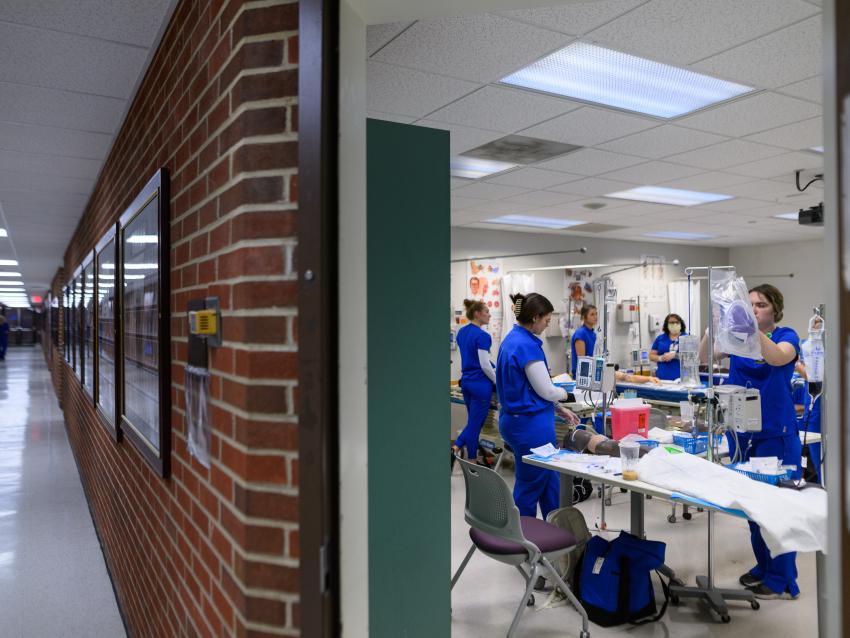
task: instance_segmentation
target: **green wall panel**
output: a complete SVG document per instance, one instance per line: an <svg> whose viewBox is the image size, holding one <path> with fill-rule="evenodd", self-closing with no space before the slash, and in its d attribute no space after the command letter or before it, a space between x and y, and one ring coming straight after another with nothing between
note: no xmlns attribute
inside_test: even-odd
<svg viewBox="0 0 850 638"><path fill-rule="evenodd" d="M450 497L449 446L445 433L450 414L448 396L448 331L450 296L450 214L449 133L445 131L368 119L367 126L367 193L368 407L369 594L370 634L371 638L432 638L450 636Z"/></svg>

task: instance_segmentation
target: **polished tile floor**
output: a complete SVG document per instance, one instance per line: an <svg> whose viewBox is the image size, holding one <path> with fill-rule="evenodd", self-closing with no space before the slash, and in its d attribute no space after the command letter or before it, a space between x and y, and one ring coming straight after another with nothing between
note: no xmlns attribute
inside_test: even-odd
<svg viewBox="0 0 850 638"><path fill-rule="evenodd" d="M11 348L0 365L0 635L4 638L118 638L126 635L65 430L63 419L40 347L30 348Z"/></svg>
<svg viewBox="0 0 850 638"><path fill-rule="evenodd" d="M747 603L730 603L731 624L722 624L705 608L693 601L684 603L678 608L670 607L662 621L637 627L625 626L606 629L590 624L592 638L614 636L687 638L709 636L764 636L779 638L817 635L815 554L798 554L797 563L801 596L795 601L761 601L761 610L753 611ZM476 553L456 585L452 595L452 638L491 638L505 635L524 589L522 578L513 568ZM654 499L646 502L646 525L648 538L667 542L666 561L689 585L696 574L705 574L707 526L705 514L695 514L692 520L686 521L679 516L675 525L667 522L671 505ZM754 564L746 521L728 516L716 515L716 581L719 586L735 587L738 576ZM580 635L580 616L570 607L539 609L545 597L537 595L537 608L525 610L516 637L554 638ZM452 571L458 567L470 546L468 528L463 519L464 485L460 469L456 467L451 480L452 510ZM606 516L609 528L629 527L629 496L617 492ZM595 496L579 505L591 529L600 518L602 501ZM513 482L512 470L502 472L510 486Z"/></svg>

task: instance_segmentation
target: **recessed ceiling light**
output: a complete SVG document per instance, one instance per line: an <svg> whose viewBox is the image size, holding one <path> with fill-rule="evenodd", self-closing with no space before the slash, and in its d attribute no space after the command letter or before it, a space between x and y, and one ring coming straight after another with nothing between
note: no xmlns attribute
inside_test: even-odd
<svg viewBox="0 0 850 638"><path fill-rule="evenodd" d="M680 206L691 206L730 199L734 197L727 195L660 187L656 186L644 186L605 195L605 197Z"/></svg>
<svg viewBox="0 0 850 638"><path fill-rule="evenodd" d="M0 228L0 237L8 237L8 234L6 229L2 228Z"/></svg>
<svg viewBox="0 0 850 638"><path fill-rule="evenodd" d="M451 176L472 179L477 179L505 171L516 167L518 164L460 156L455 156L450 159Z"/></svg>
<svg viewBox="0 0 850 638"><path fill-rule="evenodd" d="M779 219L788 220L799 221L799 212L790 212L788 213L777 214L773 216Z"/></svg>
<svg viewBox="0 0 850 638"><path fill-rule="evenodd" d="M663 118L673 118L752 91L754 88L583 42L575 42L502 79L502 83L559 95Z"/></svg>
<svg viewBox="0 0 850 638"><path fill-rule="evenodd" d="M717 235L697 233L673 231L656 231L658 232L644 233L644 236L648 237L668 239L694 240L711 239L718 237Z"/></svg>
<svg viewBox="0 0 850 638"><path fill-rule="evenodd" d="M519 215L508 215L495 218L484 221L488 223L519 226L526 226L550 229L562 229L582 224L586 222L551 218Z"/></svg>

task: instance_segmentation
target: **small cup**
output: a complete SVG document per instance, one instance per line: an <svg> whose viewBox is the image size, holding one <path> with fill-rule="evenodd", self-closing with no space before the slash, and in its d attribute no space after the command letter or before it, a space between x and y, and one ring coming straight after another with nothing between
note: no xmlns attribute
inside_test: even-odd
<svg viewBox="0 0 850 638"><path fill-rule="evenodd" d="M637 442L631 441L621 441L619 444L620 455L622 467L622 475L625 480L638 480L638 466L640 446Z"/></svg>

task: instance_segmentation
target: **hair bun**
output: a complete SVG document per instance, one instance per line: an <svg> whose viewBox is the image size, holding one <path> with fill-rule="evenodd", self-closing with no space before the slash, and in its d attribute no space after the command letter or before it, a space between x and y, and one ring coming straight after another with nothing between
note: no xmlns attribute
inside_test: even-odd
<svg viewBox="0 0 850 638"><path fill-rule="evenodd" d="M463 302L465 309L469 310L475 303L475 301L473 300L468 299L464 299Z"/></svg>

